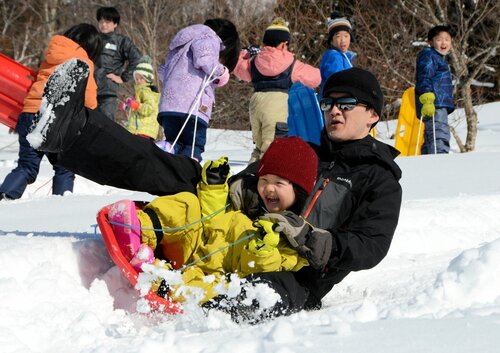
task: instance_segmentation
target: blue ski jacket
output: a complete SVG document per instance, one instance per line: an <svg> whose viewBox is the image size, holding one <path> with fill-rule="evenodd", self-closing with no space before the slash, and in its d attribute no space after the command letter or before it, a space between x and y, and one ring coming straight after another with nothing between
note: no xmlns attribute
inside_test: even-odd
<svg viewBox="0 0 500 353"><path fill-rule="evenodd" d="M416 81L415 96L417 112L417 116L420 117L422 105L419 100L420 95L429 92L433 92L435 96L435 100L434 104L436 109L442 108L446 108L449 114L454 111L455 107L454 103L453 94L452 78L449 66L445 59L446 58L433 48L426 48L420 52L417 57L416 70Z"/></svg>
<svg viewBox="0 0 500 353"><path fill-rule="evenodd" d="M356 55L355 53L349 51L344 53L335 48L331 48L324 52L320 62L321 82L320 90L320 94L322 97L323 87L327 79L333 74L337 72L345 70L353 67L352 62L355 59Z"/></svg>

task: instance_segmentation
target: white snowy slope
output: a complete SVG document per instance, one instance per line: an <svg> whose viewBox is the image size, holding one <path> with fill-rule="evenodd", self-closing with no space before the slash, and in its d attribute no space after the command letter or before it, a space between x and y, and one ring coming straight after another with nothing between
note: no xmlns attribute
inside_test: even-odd
<svg viewBox="0 0 500 353"><path fill-rule="evenodd" d="M154 196L99 185L77 176L74 193L63 197L50 195L52 168L45 160L37 181L28 188L22 199L14 201L0 201L0 352L145 352L199 352L280 353L303 352L388 353L415 352L500 352L500 281L498 273L500 266L500 136L499 103L477 107L480 121L476 152L460 154L453 143L451 155L400 157L396 160L402 169L403 202L399 223L389 255L374 269L351 274L325 297L323 309L315 312L303 312L254 326L236 325L225 315L213 312L207 317L197 308L187 307L184 314L172 317L135 314L136 291L130 288L112 263L98 234L94 235L95 215L102 206L120 199L149 200ZM210 130L205 160L227 154L234 163L236 172L243 168L252 148L250 132ZM0 181L17 164L17 137L0 126ZM377 125L382 140L394 132L395 123ZM456 127L461 137L465 139L465 128L463 122Z"/></svg>

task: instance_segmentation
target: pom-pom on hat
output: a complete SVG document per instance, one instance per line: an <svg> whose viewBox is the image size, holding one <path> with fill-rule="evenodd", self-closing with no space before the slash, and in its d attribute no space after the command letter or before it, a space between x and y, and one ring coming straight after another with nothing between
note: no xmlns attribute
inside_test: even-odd
<svg viewBox="0 0 500 353"><path fill-rule="evenodd" d="M354 67L349 69L340 71L331 75L326 81L323 90L323 96L326 97L335 92L338 93L346 93L356 98L362 103L366 104L373 108L380 118L382 117L383 103L383 93L376 77L371 72L355 67Z"/></svg>
<svg viewBox="0 0 500 353"><path fill-rule="evenodd" d="M276 138L270 145L264 154L260 162L257 174L259 177L268 174L272 174L287 179L294 184L301 188L309 194L312 192L316 180L318 164L318 159L316 153L305 141L298 137Z"/></svg>
<svg viewBox="0 0 500 353"><path fill-rule="evenodd" d="M142 57L141 58L133 73L135 78L135 74L139 74L150 84L152 84L155 77L153 68L152 63L152 59L148 56L146 55Z"/></svg>
<svg viewBox="0 0 500 353"><path fill-rule="evenodd" d="M288 26L288 22L280 17L276 17L272 22L270 26L266 28L263 39L263 43L282 42L290 42L290 32Z"/></svg>
<svg viewBox="0 0 500 353"><path fill-rule="evenodd" d="M352 26L350 22L347 18L341 16L340 13L336 12L332 12L328 21L328 43L330 43L332 38L335 34L336 33L340 31L347 31L350 35L352 40Z"/></svg>

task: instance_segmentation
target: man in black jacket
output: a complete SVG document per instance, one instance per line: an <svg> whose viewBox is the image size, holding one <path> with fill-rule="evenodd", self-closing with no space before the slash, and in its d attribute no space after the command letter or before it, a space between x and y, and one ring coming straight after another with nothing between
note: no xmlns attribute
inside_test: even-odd
<svg viewBox="0 0 500 353"><path fill-rule="evenodd" d="M230 312L235 321L256 322L264 318L288 314L305 309L310 310L320 308L322 298L350 272L373 268L385 257L389 249L398 221L401 203L402 191L399 181L402 172L393 160L399 153L396 149L372 138L369 133L382 115L383 95L377 80L370 72L357 68L353 68L332 75L326 82L324 88L324 97L319 104L324 113L325 123L319 146L314 146L320 160L316 185L300 218L293 213L267 214L260 217L277 223L279 228L301 255L309 260L310 265L297 272L282 272L254 274L249 280L251 286L265 282L279 294L281 301L269 308L262 308L255 302L250 306L241 304L247 296L245 292L236 298L220 297L206 306ZM258 208L256 196L251 192L252 174L250 165L231 186L231 196L233 204L250 214Z"/></svg>
<svg viewBox="0 0 500 353"><path fill-rule="evenodd" d="M96 60L94 76L98 87L97 97L98 101L98 110L114 122L117 105L118 91L120 84L128 81L133 78L133 72L141 57L141 54L130 38L114 32L120 22L120 15L116 8L112 7L100 7L96 13L96 17L103 41L103 50L101 56Z"/></svg>
<svg viewBox="0 0 500 353"><path fill-rule="evenodd" d="M378 121L383 109L383 95L377 79L369 72L356 67L333 74L326 82L320 104L325 116L325 127L321 137L321 144L315 148L320 161L316 186L307 203L301 217L288 213L276 214L268 213L261 217L277 224L278 229L311 265L297 272L280 272L256 274L247 279L250 287L264 282L281 297L274 305L264 308L248 297L249 290L244 291L236 298L221 296L208 303L207 307L230 312L235 321L257 322L265 318L292 313L304 309L316 309L321 307L321 299L350 272L373 268L387 255L398 222L402 193L399 181L402 172L393 160L400 153L392 147L373 139L368 133ZM201 176L201 169L198 163L185 156L169 154L156 147L153 142L133 135L96 112L83 107L83 98L75 93L68 93L71 104L57 105L60 97L50 97L51 85L58 85L49 79L45 89L49 95L43 94L53 106L55 119L45 127L42 119L35 130L47 131L40 146L32 146L43 151L57 153L53 155L62 166L97 183L160 195L167 195L185 191L196 193L196 186ZM252 173L247 172L231 182L231 199L234 207L244 210L249 216L259 206ZM82 80L76 86L84 86L87 80Z"/></svg>

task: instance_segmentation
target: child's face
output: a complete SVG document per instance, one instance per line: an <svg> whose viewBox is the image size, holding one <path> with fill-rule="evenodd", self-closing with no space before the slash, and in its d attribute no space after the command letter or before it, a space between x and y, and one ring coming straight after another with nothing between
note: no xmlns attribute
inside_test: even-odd
<svg viewBox="0 0 500 353"><path fill-rule="evenodd" d="M435 49L442 55L447 55L451 49L452 47L452 38L449 33L445 32L440 32L439 34L434 37L430 43L431 46Z"/></svg>
<svg viewBox="0 0 500 353"><path fill-rule="evenodd" d="M109 33L114 32L116 28L118 25L112 21L102 18L98 23L98 26L101 33Z"/></svg>
<svg viewBox="0 0 500 353"><path fill-rule="evenodd" d="M344 53L348 51L350 44L351 38L349 32L345 31L337 31L333 36L331 40L331 45L339 50Z"/></svg>
<svg viewBox="0 0 500 353"><path fill-rule="evenodd" d="M138 74L134 74L134 79L136 84L138 85L147 83L147 82L142 75Z"/></svg>
<svg viewBox="0 0 500 353"><path fill-rule="evenodd" d="M272 174L265 174L267 175L260 176L257 185L258 192L265 205L266 209L270 212L280 212L289 209L295 201L295 192L293 188L293 184L288 180Z"/></svg>

